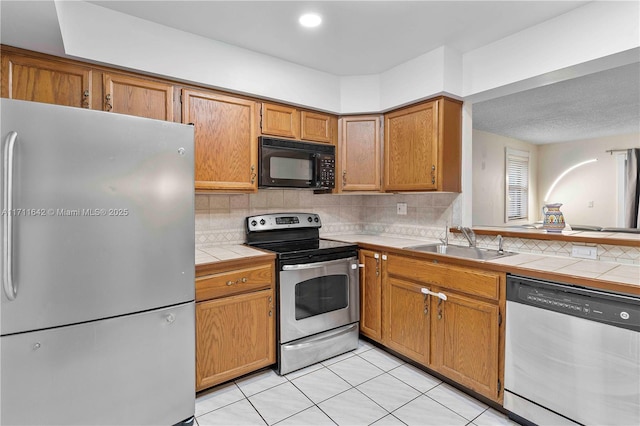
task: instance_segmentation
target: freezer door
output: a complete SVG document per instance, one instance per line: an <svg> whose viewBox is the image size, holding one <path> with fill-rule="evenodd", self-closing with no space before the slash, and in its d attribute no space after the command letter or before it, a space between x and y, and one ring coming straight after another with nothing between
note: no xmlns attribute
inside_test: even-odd
<svg viewBox="0 0 640 426"><path fill-rule="evenodd" d="M9 425L171 425L193 416L195 407L195 352L194 301L185 304L138 314L47 330L0 337L1 355L1 404L0 423Z"/></svg>
<svg viewBox="0 0 640 426"><path fill-rule="evenodd" d="M185 125L116 114L30 102L1 99L1 108L3 205L2 210L2 236L11 240L2 246L3 278L1 324L2 335L82 322L167 306L194 299L194 232L193 127ZM10 132L17 132L13 153L5 149ZM12 167L11 185L6 185Z"/></svg>

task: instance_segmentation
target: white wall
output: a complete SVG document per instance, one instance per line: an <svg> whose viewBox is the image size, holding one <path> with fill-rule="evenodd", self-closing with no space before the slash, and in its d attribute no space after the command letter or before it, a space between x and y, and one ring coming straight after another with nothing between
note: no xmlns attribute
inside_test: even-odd
<svg viewBox="0 0 640 426"><path fill-rule="evenodd" d="M283 100L293 104L311 106L316 109L334 112L340 110L340 77L227 44L184 32L85 2L71 1L55 1L66 54L81 58L163 76L182 81L190 82L271 99Z"/></svg>
<svg viewBox="0 0 640 426"><path fill-rule="evenodd" d="M539 219L537 198L538 190L537 184L538 174L536 165L539 158L539 147L527 142L478 130L473 130L472 165L472 197L473 203L472 222L474 226L481 225L489 225L498 226L507 224L505 220L505 148L508 147L530 152L529 195L529 218L525 220L508 222L509 225L534 222Z"/></svg>
<svg viewBox="0 0 640 426"><path fill-rule="evenodd" d="M640 134L633 134L542 145L538 146L538 197L541 206L546 193L555 179L568 168L576 164L597 157L597 162L584 165L568 173L555 187L547 201L564 203L561 209L568 224L592 225L616 227L616 210L619 206L616 200L616 157L604 151L612 149L625 149L640 146ZM589 202L593 202L593 207L589 207Z"/></svg>
<svg viewBox="0 0 640 426"><path fill-rule="evenodd" d="M56 54L64 51L69 56L212 87L336 113L348 114L386 111L425 98L444 93L476 102L479 96L498 96L506 93L491 93L499 89L514 92L638 61L640 47L639 2L592 2L562 15L462 55L446 45L376 75L342 77L318 71L244 49L200 37L80 1L55 1L56 8L50 0L42 2L2 2L2 42L17 47ZM59 29L50 30L53 23L59 23Z"/></svg>

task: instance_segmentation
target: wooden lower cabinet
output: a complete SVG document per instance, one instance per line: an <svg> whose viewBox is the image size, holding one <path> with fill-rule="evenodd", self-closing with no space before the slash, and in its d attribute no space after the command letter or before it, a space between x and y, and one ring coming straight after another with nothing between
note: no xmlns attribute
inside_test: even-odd
<svg viewBox="0 0 640 426"><path fill-rule="evenodd" d="M432 298L432 309L433 313L432 332L433 344L432 349L431 368L467 387L477 392L493 399L497 398L499 393L499 335L500 329L499 306L495 304L452 293L444 289L434 289L446 294L447 300Z"/></svg>
<svg viewBox="0 0 640 426"><path fill-rule="evenodd" d="M374 263L369 260L371 251L361 250L360 263L364 263L364 270L360 276L364 278L361 311L361 330L364 335L405 356L498 403L502 403L502 389L504 341L504 325L501 320L505 305L505 274L395 254L380 253L381 286L380 305L368 299L378 295L372 289ZM371 331L372 318L376 318L376 309L380 309L382 332L381 338ZM432 294L424 295L423 289L429 290Z"/></svg>
<svg viewBox="0 0 640 426"><path fill-rule="evenodd" d="M428 365L430 356L430 347L429 336L430 320L427 301L421 291L422 286L409 281L393 277L389 277L387 281L385 298L386 312L386 346L418 362Z"/></svg>
<svg viewBox="0 0 640 426"><path fill-rule="evenodd" d="M196 272L196 391L202 390L270 365L276 362L275 345L276 341L275 326L274 261L259 262L244 260L226 269L219 268L203 273Z"/></svg>
<svg viewBox="0 0 640 426"><path fill-rule="evenodd" d="M382 342L382 274L381 253L368 250L360 250L359 258L359 262L363 267L360 274L360 330L362 334L378 342Z"/></svg>
<svg viewBox="0 0 640 426"><path fill-rule="evenodd" d="M196 308L196 361L196 390L201 390L269 365L275 363L275 316L273 310L273 289L197 303Z"/></svg>

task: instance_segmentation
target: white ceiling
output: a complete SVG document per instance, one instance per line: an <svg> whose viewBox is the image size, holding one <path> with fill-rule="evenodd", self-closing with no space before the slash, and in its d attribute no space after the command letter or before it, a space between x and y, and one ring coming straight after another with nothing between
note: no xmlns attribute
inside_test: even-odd
<svg viewBox="0 0 640 426"><path fill-rule="evenodd" d="M479 103L473 104L473 128L537 144L581 140L623 134L640 133L640 64L636 63L564 81Z"/></svg>
<svg viewBox="0 0 640 426"><path fill-rule="evenodd" d="M312 2L298 1L90 1L95 4L174 28L248 49L336 75L355 75L376 74L444 45L464 53L584 5L587 1L316 1ZM301 28L297 21L300 15L311 11L318 13L323 17L322 26L312 29Z"/></svg>

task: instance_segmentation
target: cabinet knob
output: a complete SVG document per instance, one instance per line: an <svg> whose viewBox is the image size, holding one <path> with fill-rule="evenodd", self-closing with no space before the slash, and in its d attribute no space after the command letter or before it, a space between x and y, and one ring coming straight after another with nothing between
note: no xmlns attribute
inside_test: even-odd
<svg viewBox="0 0 640 426"><path fill-rule="evenodd" d="M82 107L84 108L88 108L90 107L89 102L89 97L90 93L89 90L84 90L83 92L83 96Z"/></svg>
<svg viewBox="0 0 640 426"><path fill-rule="evenodd" d="M106 103L105 107L106 111L111 111L113 108L111 101L111 95L109 94L107 94L105 98L106 102Z"/></svg>
<svg viewBox="0 0 640 426"><path fill-rule="evenodd" d="M270 310L268 314L270 318L272 315L272 311Z"/></svg>
<svg viewBox="0 0 640 426"><path fill-rule="evenodd" d="M232 281L227 281L226 284L228 286L230 286L234 284L234 282Z"/></svg>
<svg viewBox="0 0 640 426"><path fill-rule="evenodd" d="M424 308L424 315L427 315L428 313L428 308L426 305Z"/></svg>
<svg viewBox="0 0 640 426"><path fill-rule="evenodd" d="M245 277L244 276L241 280L242 283L246 283L247 282L247 278Z"/></svg>

